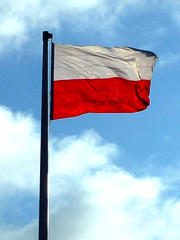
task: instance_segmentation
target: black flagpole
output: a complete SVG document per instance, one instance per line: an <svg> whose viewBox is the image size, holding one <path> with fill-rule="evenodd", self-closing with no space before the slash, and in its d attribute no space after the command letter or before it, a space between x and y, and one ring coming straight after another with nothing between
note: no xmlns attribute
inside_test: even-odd
<svg viewBox="0 0 180 240"><path fill-rule="evenodd" d="M49 90L48 84L49 86L48 79L49 72L48 67L48 41L51 37L52 39L52 34L44 30L43 35L43 57L42 78L42 96L41 117L41 140L40 161L40 186L39 207L39 240L48 240L49 234L48 235L49 225L49 213L48 192L48 153L49 131L49 93L48 88Z"/></svg>

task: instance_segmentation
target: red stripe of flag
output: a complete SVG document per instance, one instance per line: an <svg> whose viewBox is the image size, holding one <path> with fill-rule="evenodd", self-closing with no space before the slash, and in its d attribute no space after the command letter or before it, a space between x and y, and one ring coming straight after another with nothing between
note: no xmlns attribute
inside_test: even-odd
<svg viewBox="0 0 180 240"><path fill-rule="evenodd" d="M101 79L95 79L91 80L87 79L75 80L64 80L54 81L53 108L53 120L61 118L74 117L82 114L89 113L131 113L139 111L146 109L150 102L149 99L150 84L150 80L131 81L116 77L117 78Z"/></svg>

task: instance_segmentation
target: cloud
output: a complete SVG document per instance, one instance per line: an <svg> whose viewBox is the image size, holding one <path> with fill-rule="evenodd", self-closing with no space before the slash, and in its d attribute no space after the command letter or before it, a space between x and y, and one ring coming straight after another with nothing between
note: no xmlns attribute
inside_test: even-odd
<svg viewBox="0 0 180 240"><path fill-rule="evenodd" d="M3 51L6 46L9 46L10 49L18 48L25 42L29 41L30 35L34 37L33 31L41 30L47 27L50 28L60 28L62 20L68 19L70 15L75 16L78 12L90 10L102 2L97 0L89 1L80 1L74 0L66 1L62 1L53 0L49 2L45 1L37 0L13 0L15 1L7 0L8 1L3 0L0 4L0 23L1 27L0 36L0 51Z"/></svg>
<svg viewBox="0 0 180 240"><path fill-rule="evenodd" d="M180 58L179 55L179 54L168 51L166 53L161 55L161 57L159 61L159 66L163 68L165 67L169 67L174 64L178 63Z"/></svg>
<svg viewBox="0 0 180 240"><path fill-rule="evenodd" d="M28 184L30 190L34 190L35 186L37 186L38 181L37 177L39 165L39 137L38 124L31 116L27 116L19 112L14 113L5 107L1 106L0 109L0 130L1 134L0 141L0 157L1 161L0 178L0 187L4 189L4 194L6 191L6 186L11 186L13 192L17 189L27 189ZM34 174L36 177L32 177Z"/></svg>
<svg viewBox="0 0 180 240"><path fill-rule="evenodd" d="M144 240L153 239L174 240L179 239L180 235L179 226L180 222L179 217L180 203L179 199L167 194L168 190L173 186L173 170L170 183L162 177L145 176L137 177L134 176L120 167L122 158L121 151L117 145L107 142L101 138L99 134L91 130L83 133L78 136L67 136L63 138L55 138L51 135L50 152L50 237L55 240L61 238L65 240L85 240L98 239L108 240L112 238L116 240L123 239ZM1 189L0 206L0 237L5 240L20 240L37 238L38 234L38 227L37 212L34 216L27 218L36 210L32 202L33 196L37 203L38 194L39 158L39 123L32 116L22 113L14 113L10 109L0 106L0 124L1 128L0 143L0 191ZM119 166L115 165L114 160L119 161Z"/></svg>
<svg viewBox="0 0 180 240"><path fill-rule="evenodd" d="M126 16L128 20L133 10L133 15L137 14L141 14L141 10L146 11L150 5L155 8L163 6L157 1L150 0L152 1L132 0L124 1L94 0L90 1L84 0L71 0L67 1L57 0L46 1L38 0L14 0L13 2L10 0L2 0L0 3L0 23L1 27L0 36L0 51L10 51L14 49L21 49L22 45L31 41L33 43L37 41L37 34L39 42L40 34L38 34L44 30L60 30L66 23L70 23L77 32L86 31L91 29L91 33L103 32L103 37L108 28L108 34L106 38L110 37L117 33L117 29L124 29L124 25L120 21ZM168 10L166 3L163 7ZM172 9L171 4L169 9Z"/></svg>

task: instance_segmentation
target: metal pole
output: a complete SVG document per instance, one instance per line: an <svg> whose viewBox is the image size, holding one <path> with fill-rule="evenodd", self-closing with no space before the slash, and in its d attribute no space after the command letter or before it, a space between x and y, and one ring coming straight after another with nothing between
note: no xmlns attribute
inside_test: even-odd
<svg viewBox="0 0 180 240"><path fill-rule="evenodd" d="M49 132L49 98L48 93L49 95L48 87L49 83L48 82L48 77L49 73L48 66L48 40L53 37L52 36L49 32L45 31L43 33L43 58L42 79L42 96L41 117L41 140L40 161L40 186L39 207L39 240L48 240L49 220L49 213L48 192L48 152Z"/></svg>

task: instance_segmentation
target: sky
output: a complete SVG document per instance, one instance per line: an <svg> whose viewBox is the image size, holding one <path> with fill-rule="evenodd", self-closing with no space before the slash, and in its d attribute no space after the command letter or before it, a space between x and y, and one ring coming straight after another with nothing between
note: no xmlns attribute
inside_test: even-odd
<svg viewBox="0 0 180 240"><path fill-rule="evenodd" d="M144 111L132 114L86 114L78 117L52 121L50 127L49 171L50 203L50 239L57 240L113 240L180 240L180 234L180 193L180 153L179 149L180 135L180 129L179 125L180 113L179 66L180 1L172 0L70 0L66 1L58 0L0 0L0 73L1 77L0 100L0 239L9 240L29 240L38 239L40 136L42 70L42 31L51 31L55 43L78 45L127 46L152 51L159 57L153 73L150 96L151 102L150 106Z"/></svg>

